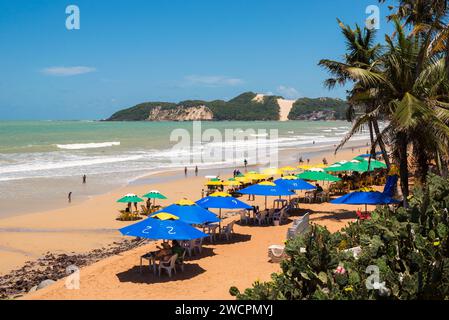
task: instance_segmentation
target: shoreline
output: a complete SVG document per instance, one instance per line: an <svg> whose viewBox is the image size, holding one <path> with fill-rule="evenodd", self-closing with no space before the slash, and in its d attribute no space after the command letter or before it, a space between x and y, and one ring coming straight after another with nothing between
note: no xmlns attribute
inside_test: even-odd
<svg viewBox="0 0 449 320"><path fill-rule="evenodd" d="M137 186L147 184L156 184L183 179L184 175L182 167L161 169L130 177L127 181L115 185L103 191L99 190L94 190L89 194L84 194L78 195L75 191L72 195L72 201L69 205L66 198L38 200L39 209L32 202L24 209L23 207L6 215L0 217L0 231L1 229L1 220L19 216L64 209L72 207L83 203L96 197L107 195L119 190L123 190L129 187ZM333 154L334 147L317 145L303 148L301 154L305 163L307 158L311 159L311 164L321 163L322 157L326 157L331 164L336 158ZM199 166L200 176L211 175L220 175L223 170L226 175L235 168L242 170L244 166L235 166L231 164L225 164L224 166L215 168L210 165L202 168ZM291 165L297 162L298 148L294 147L280 150L279 155L279 167L286 165ZM354 141L349 141L342 150L349 150L351 147L359 149L362 154L367 140L356 140ZM258 164L248 165L248 170L255 170L266 167ZM189 171L188 177L195 177L192 173L195 164L188 165ZM88 177L88 185L92 177L100 178L101 174L95 174ZM76 177L76 185L78 186L78 177ZM53 178L40 178L43 179L55 179ZM67 177L71 179L75 177Z"/></svg>

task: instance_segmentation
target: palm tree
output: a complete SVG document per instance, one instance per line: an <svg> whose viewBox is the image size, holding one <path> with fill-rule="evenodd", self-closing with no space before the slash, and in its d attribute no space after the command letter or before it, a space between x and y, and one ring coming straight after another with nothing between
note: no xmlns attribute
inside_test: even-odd
<svg viewBox="0 0 449 320"><path fill-rule="evenodd" d="M354 80L347 71L351 67L369 70L376 67L375 62L380 55L380 45L374 45L376 32L367 28L361 29L357 24L354 30L349 26L345 25L337 19L339 25L345 38L347 51L343 62L324 59L319 62L319 65L325 68L333 77L325 80L325 86L331 89L337 85L344 85L349 82L355 82L353 89L349 91L348 100L350 107L347 113L348 121L354 121L355 110L360 107L364 108L365 114L370 116L375 106L375 100L370 96L366 94L368 88L361 83ZM390 167L390 162L388 157L383 139L379 137L380 133L377 117L369 116L367 124L370 134L371 146L375 145L375 140L378 140L383 155L388 168ZM371 152L374 153L374 147Z"/></svg>
<svg viewBox="0 0 449 320"><path fill-rule="evenodd" d="M448 96L448 78L445 72L445 59L441 57L433 57L421 55L423 45L427 44L419 35L413 34L406 36L404 29L398 20L394 20L396 30L394 38L386 36L386 52L376 61L372 63L376 68L345 67L343 71L349 78L354 80L360 88L366 88L365 96L374 97L377 105L371 112L360 117L355 122L352 129L341 143L344 144L347 140L373 117L381 116L388 119L389 123L379 136L390 142L393 150L393 155L400 168L401 187L405 206L409 192L409 152L412 159L418 166L419 179L424 180L428 170L429 160L436 154L448 156L449 148L449 111L445 102L441 100L442 96Z"/></svg>

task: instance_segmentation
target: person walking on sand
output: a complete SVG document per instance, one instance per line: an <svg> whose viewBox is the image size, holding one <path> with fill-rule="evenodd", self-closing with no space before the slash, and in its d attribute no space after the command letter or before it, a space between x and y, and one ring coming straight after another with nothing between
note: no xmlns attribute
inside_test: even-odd
<svg viewBox="0 0 449 320"><path fill-rule="evenodd" d="M195 169L195 176L198 176L198 166L196 166Z"/></svg>
<svg viewBox="0 0 449 320"><path fill-rule="evenodd" d="M85 184L86 184L87 176L84 174L82 178L82 183Z"/></svg>
<svg viewBox="0 0 449 320"><path fill-rule="evenodd" d="M68 195L68 202L71 203L71 202L72 198L71 200L72 196L72 192L69 192Z"/></svg>
<svg viewBox="0 0 449 320"><path fill-rule="evenodd" d="M307 159L307 165L309 165L310 161L310 159Z"/></svg>
<svg viewBox="0 0 449 320"><path fill-rule="evenodd" d="M184 170L185 176L187 176L187 167L185 167Z"/></svg>
<svg viewBox="0 0 449 320"><path fill-rule="evenodd" d="M244 159L244 167L247 168L248 161L246 160L248 159Z"/></svg>
<svg viewBox="0 0 449 320"><path fill-rule="evenodd" d="M328 163L326 158L324 157L322 161L323 163L323 165L327 166Z"/></svg>

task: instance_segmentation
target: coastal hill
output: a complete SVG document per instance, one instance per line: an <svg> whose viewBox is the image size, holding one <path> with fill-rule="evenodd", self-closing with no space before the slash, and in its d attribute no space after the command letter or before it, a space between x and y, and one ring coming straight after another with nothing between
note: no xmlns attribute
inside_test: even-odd
<svg viewBox="0 0 449 320"><path fill-rule="evenodd" d="M321 98L315 99L305 98L301 98L297 100L287 100L279 96L258 94L251 92L246 92L228 101L220 100L209 101L197 100L188 100L177 103L159 102L146 102L117 112L105 121L178 121L209 120L260 121L279 120L283 121L290 120L343 120L348 106L346 102L342 100L330 98Z"/></svg>

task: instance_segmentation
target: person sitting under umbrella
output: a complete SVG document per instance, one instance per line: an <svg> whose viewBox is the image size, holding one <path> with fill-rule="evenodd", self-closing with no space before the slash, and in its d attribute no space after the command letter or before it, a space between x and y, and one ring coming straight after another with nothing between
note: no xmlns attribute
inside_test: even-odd
<svg viewBox="0 0 449 320"><path fill-rule="evenodd" d="M154 254L155 259L158 259L164 262L168 261L174 253L173 252L172 248L169 244L168 242L163 242L161 246L162 247L158 246L156 247L160 250Z"/></svg>
<svg viewBox="0 0 449 320"><path fill-rule="evenodd" d="M324 189L317 183L315 184L316 188L313 192L314 192L314 203L316 200L316 198L318 194L324 191Z"/></svg>

